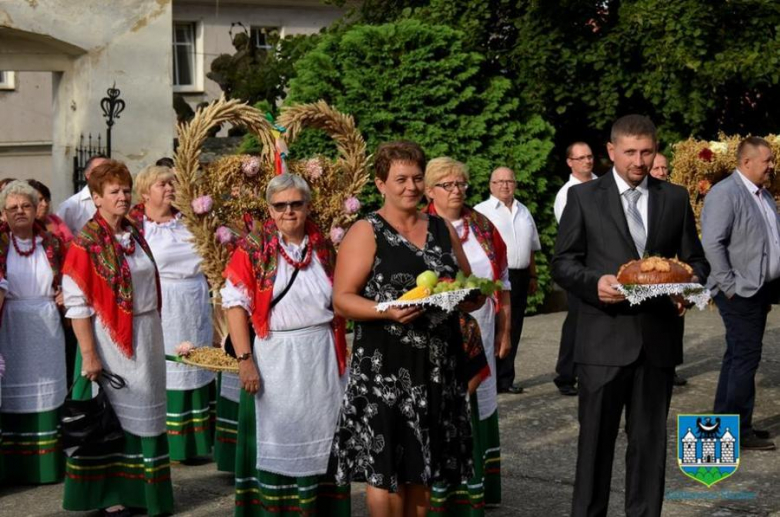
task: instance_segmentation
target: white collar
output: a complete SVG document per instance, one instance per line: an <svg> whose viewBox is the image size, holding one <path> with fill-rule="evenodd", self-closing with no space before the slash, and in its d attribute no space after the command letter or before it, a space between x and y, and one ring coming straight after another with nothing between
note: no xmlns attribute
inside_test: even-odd
<svg viewBox="0 0 780 517"><path fill-rule="evenodd" d="M619 175L613 167L612 172L620 195L622 196L624 192L633 188ZM643 195L648 195L648 176L645 176L642 182L635 188Z"/></svg>
<svg viewBox="0 0 780 517"><path fill-rule="evenodd" d="M78 194L78 199L81 201L92 200L92 196L89 189L88 185L87 184Z"/></svg>
<svg viewBox="0 0 780 517"><path fill-rule="evenodd" d="M757 186L750 180L738 169L736 169L736 172L748 189L751 194L755 195L760 188Z"/></svg>
<svg viewBox="0 0 780 517"><path fill-rule="evenodd" d="M503 202L493 195L491 193L490 199L493 203L493 207L496 209L500 208L502 206L506 207L506 206ZM507 209L509 209L510 210L516 206L518 202L517 200L513 198L512 207Z"/></svg>
<svg viewBox="0 0 780 517"><path fill-rule="evenodd" d="M572 184L579 184L584 183L584 182L577 178L574 174L570 174L568 182ZM598 178L598 176L593 173L591 173L591 180L599 179Z"/></svg>

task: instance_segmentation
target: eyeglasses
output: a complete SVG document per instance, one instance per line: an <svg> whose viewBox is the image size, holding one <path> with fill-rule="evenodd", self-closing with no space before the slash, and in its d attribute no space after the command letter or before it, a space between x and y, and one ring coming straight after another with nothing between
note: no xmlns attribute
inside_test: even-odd
<svg viewBox="0 0 780 517"><path fill-rule="evenodd" d="M34 209L33 205L29 203L26 203L21 205L5 206L5 210L10 213L14 213L18 211L26 212Z"/></svg>
<svg viewBox="0 0 780 517"><path fill-rule="evenodd" d="M516 184L516 180L494 180L490 182L492 183L491 184L503 186L511 186Z"/></svg>
<svg viewBox="0 0 780 517"><path fill-rule="evenodd" d="M443 189L448 192L452 192L456 186L460 191L464 192L467 191L469 186L467 182L463 181L458 181L456 182L447 182L435 184L435 186Z"/></svg>
<svg viewBox="0 0 780 517"><path fill-rule="evenodd" d="M581 161L585 160L587 161L591 161L595 158L594 157L591 153L591 155L586 155L574 158L575 157L569 158L569 159L573 161Z"/></svg>
<svg viewBox="0 0 780 517"><path fill-rule="evenodd" d="M306 202L302 200L297 200L295 201L283 202L271 203L271 207L278 212L285 212L289 208L293 211L298 211L302 210Z"/></svg>

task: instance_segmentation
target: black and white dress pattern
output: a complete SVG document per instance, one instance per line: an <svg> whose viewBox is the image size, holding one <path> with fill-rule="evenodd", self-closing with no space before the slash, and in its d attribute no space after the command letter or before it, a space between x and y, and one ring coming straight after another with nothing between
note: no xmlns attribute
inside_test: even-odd
<svg viewBox="0 0 780 517"><path fill-rule="evenodd" d="M461 482L472 474L472 439L466 381L463 369L464 355L457 313L448 314L429 308L424 315L406 326L387 319L356 323L349 383L342 405L331 457L331 468L339 484L362 480L372 486L396 492L399 484L418 484L430 486L435 481ZM376 212L366 218L373 225L377 249L371 274L361 295L378 302L394 300L416 285L416 276L426 270L436 271L442 277L454 277L458 269L446 223L436 216L430 216L425 247L421 250L400 235Z"/></svg>

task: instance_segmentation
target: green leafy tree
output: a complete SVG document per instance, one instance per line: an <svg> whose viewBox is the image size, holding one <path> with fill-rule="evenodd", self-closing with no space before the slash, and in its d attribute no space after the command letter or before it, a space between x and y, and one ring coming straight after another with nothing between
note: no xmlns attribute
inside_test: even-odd
<svg viewBox="0 0 780 517"><path fill-rule="evenodd" d="M290 83L288 102L311 102L322 98L340 110L353 115L371 150L382 142L398 139L409 139L420 143L430 158L446 155L462 161L469 166L471 189L467 200L472 204L487 198L489 174L497 166L504 165L516 170L518 181L518 197L534 213L546 253L552 249L555 229L550 209L556 186L549 182L545 169L552 146L553 128L539 116L529 114L518 97L514 95L511 80L491 73L483 55L467 49L463 33L448 26L429 24L414 18L377 26L361 25L323 35L317 46L296 63L296 76ZM305 135L292 146L291 151L299 156L332 152L333 144L317 135ZM372 186L366 190L363 201L367 209L375 209L381 200ZM540 281L546 285L549 281L546 256L539 257ZM531 303L541 302L541 293Z"/></svg>
<svg viewBox="0 0 780 517"><path fill-rule="evenodd" d="M556 128L556 142L561 150L574 139L584 139L602 149L612 122L621 115L634 112L648 114L659 126L662 141L669 143L691 136L714 138L718 132L765 134L777 132L780 106L775 100L780 94L780 6L776 0L733 1L667 0L472 0L453 2L447 0L366 0L351 11L352 23L380 23L412 17L464 30L467 48L483 55L492 72L499 72L510 78L517 93L529 109L540 114Z"/></svg>

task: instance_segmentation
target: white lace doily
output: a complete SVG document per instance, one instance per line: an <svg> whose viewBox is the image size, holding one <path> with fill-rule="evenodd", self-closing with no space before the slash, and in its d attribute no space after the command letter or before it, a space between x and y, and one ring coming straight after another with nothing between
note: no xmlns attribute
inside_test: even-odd
<svg viewBox="0 0 780 517"><path fill-rule="evenodd" d="M442 293L434 294L425 298L415 300L401 301L396 300L392 301L377 303L376 308L377 312L384 312L390 308L395 307L428 306L436 306L447 312L452 312L469 294L480 290L476 289L460 289Z"/></svg>
<svg viewBox="0 0 780 517"><path fill-rule="evenodd" d="M709 290L697 283L667 283L665 284L639 284L625 285L615 284L614 287L624 295L631 305L637 305L650 298L666 295L682 295L685 300L695 305L699 310L703 310L708 304L711 297Z"/></svg>

